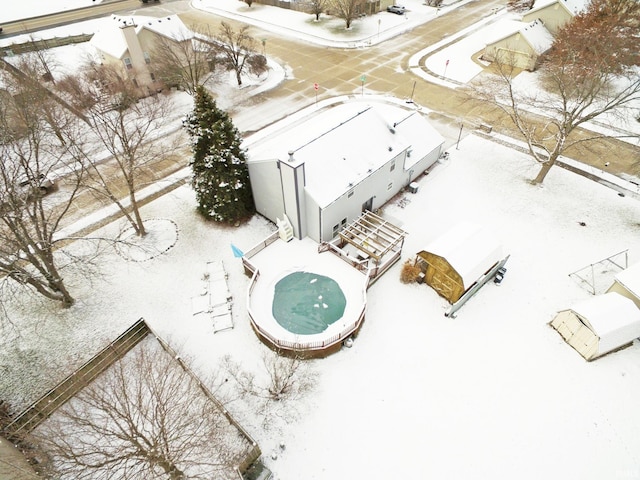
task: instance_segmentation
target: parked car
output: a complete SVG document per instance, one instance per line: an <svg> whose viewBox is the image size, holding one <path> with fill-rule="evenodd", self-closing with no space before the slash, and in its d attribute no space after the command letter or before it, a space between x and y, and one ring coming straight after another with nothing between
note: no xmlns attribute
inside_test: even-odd
<svg viewBox="0 0 640 480"><path fill-rule="evenodd" d="M404 14L406 10L404 6L396 5L392 5L387 7L387 12L394 13L399 15L403 15Z"/></svg>
<svg viewBox="0 0 640 480"><path fill-rule="evenodd" d="M18 185L24 192L27 197L35 194L40 195L45 195L55 190L56 186L55 182L51 179L47 177L44 173L40 172L37 176L37 178L23 178L19 180Z"/></svg>
<svg viewBox="0 0 640 480"><path fill-rule="evenodd" d="M39 173L36 178L31 178L24 177L19 179L16 185L16 189L13 195L7 197L1 196L0 201L0 213L10 212L19 205L23 205L33 201L37 198L42 197L58 189L56 182L48 177L43 173Z"/></svg>

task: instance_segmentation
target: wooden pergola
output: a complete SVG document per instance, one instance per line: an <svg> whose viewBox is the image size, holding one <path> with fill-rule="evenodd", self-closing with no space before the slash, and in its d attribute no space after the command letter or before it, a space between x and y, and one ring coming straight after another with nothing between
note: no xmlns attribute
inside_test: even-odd
<svg viewBox="0 0 640 480"><path fill-rule="evenodd" d="M402 249L404 238L408 233L399 228L370 211L365 211L361 216L339 233L340 238L353 246L367 256L375 259L376 263L382 258L390 252L394 252Z"/></svg>

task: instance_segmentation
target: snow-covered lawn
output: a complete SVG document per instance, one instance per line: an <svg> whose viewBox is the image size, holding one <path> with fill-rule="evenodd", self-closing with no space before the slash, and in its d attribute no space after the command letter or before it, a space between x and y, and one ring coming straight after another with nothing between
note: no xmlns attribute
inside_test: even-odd
<svg viewBox="0 0 640 480"><path fill-rule="evenodd" d="M640 216L637 201L555 167L540 188L527 184L537 168L527 156L470 134L429 176L419 179L419 193L405 195L408 205L389 204L383 214L409 233L403 252L410 258L428 242L458 221L470 220L494 230L511 256L502 286L488 285L452 319L443 317L448 304L426 285L404 285L399 282L399 263L369 290L367 319L353 347L312 364L319 375L315 391L297 404L298 418L274 419L270 429L264 431L262 419L240 402L229 406L265 452L265 459L279 480L362 478L381 479L400 478L593 479L640 478L640 415L636 409L640 393L640 344L587 364L547 325L555 312L589 296L567 274L626 248L631 262L640 261ZM9 304L16 328L2 332L0 397L19 407L34 399L74 365L78 365L140 317L194 362L193 367L203 373L218 368L220 358L227 353L249 370L258 370L263 347L251 329L246 314L247 277L230 247L231 242L246 251L273 231L274 227L259 216L237 229L207 223L196 215L193 191L185 185L144 207L145 218L170 218L178 227L177 243L163 254L145 262L129 262L113 251L102 259L103 277L67 279L79 302L70 310L61 312L35 297L20 307ZM234 297L235 329L215 334L206 315L192 315L191 298L201 293L207 261L222 260L229 274L228 285ZM116 236L123 225L118 221L98 233ZM388 13L389 21L411 21ZM262 115L256 108L244 114ZM277 461L269 456L278 449Z"/></svg>
<svg viewBox="0 0 640 480"><path fill-rule="evenodd" d="M369 290L367 319L353 347L313 363L319 377L315 392L297 404L296 421L275 420L269 430L262 430L263 420L237 402L229 407L259 443L278 479L397 478L419 475L428 478L614 478L640 474L640 417L635 406L640 395L640 344L587 364L547 325L556 311L589 296L567 274L628 247L631 262L640 260L638 202L559 168L553 169L542 188L527 184L536 168L525 155L470 135L428 176L419 179L420 189L403 209L395 203L384 208L384 215L409 232L403 253L410 258L430 240L458 221L470 220L495 230L511 257L502 286L488 285L452 319L443 316L448 304L426 285L401 285L398 263ZM194 360L194 368L202 373L218 368L220 358L227 353L250 370L258 370L263 347L251 329L246 315L247 278L230 247L231 242L246 251L275 228L259 217L236 229L203 222L195 213L193 193L186 185L144 207L146 218L171 218L180 229L176 246L148 262L128 262L114 252L103 260L106 276L88 284L84 278L70 279L79 303L67 312L47 311L39 300L14 316L22 334L3 353L21 353L46 378L47 366L71 357L88 356L141 316L176 348ZM190 299L201 292L207 260L223 260L234 301L235 329L213 334L210 318L192 315ZM3 397L16 401L28 393L38 394L34 383L17 374L20 358L4 357ZM106 227L104 234L120 231L116 224ZM277 461L268 456L276 449L280 452Z"/></svg>

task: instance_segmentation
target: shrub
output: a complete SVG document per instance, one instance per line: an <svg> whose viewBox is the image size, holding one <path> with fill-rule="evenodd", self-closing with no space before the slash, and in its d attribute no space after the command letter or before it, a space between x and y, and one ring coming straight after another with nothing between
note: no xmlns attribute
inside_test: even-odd
<svg viewBox="0 0 640 480"><path fill-rule="evenodd" d="M406 284L415 282L421 272L420 267L416 265L415 261L407 260L403 265L400 278L401 282Z"/></svg>

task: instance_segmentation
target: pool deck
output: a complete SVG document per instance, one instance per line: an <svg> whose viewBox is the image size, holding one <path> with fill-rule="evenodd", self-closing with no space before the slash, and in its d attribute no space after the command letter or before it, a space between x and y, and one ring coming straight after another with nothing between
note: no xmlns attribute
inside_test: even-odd
<svg viewBox="0 0 640 480"><path fill-rule="evenodd" d="M318 244L309 238L299 240L295 238L287 243L279 239L252 257L251 262L258 270L260 274L255 285L249 294L247 304L254 322L271 337L285 343L298 344L303 349L313 345L322 344L337 336L344 338L342 334L357 322L366 306L367 276L329 252L318 253ZM308 335L294 334L279 325L272 315L272 304L276 283L285 276L296 271L303 271L320 274L332 278L338 283L346 298L346 306L343 316L321 333Z"/></svg>

